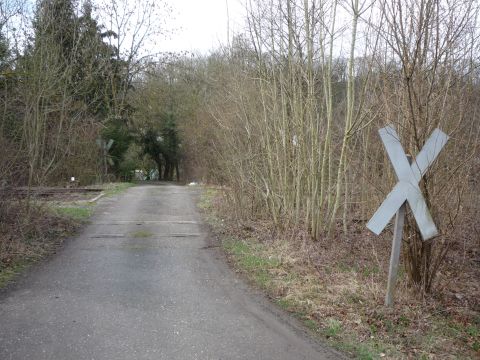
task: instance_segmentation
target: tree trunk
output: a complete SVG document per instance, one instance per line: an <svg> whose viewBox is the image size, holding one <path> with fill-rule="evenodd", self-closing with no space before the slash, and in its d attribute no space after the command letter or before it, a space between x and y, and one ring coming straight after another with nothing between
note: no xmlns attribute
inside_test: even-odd
<svg viewBox="0 0 480 360"><path fill-rule="evenodd" d="M171 172L171 164L169 160L166 160L166 162L165 166L163 179L167 181L169 181L171 180L170 176Z"/></svg>
<svg viewBox="0 0 480 360"><path fill-rule="evenodd" d="M157 162L158 176L158 180L162 180L162 163L160 159L159 158Z"/></svg>
<svg viewBox="0 0 480 360"><path fill-rule="evenodd" d="M179 183L180 179L180 175L179 170L178 161L176 161L175 164L176 179Z"/></svg>

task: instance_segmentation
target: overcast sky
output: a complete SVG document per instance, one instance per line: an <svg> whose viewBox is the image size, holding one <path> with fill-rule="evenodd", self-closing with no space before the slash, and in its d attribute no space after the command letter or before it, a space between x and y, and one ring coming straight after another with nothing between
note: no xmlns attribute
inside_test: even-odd
<svg viewBox="0 0 480 360"><path fill-rule="evenodd" d="M172 17L167 21L167 27L173 30L173 32L169 39L166 39L160 42L161 51L170 51L174 52L185 51L191 51L205 53L223 43L227 42L228 24L230 27L230 34L241 31L244 17L244 8L242 5L242 0L166 0L173 9Z"/></svg>
<svg viewBox="0 0 480 360"><path fill-rule="evenodd" d="M166 29L170 35L165 38L157 39L152 39L158 48L152 52L178 52L185 51L198 52L206 54L211 50L217 47L221 43L226 43L228 39L228 27L230 27L230 38L233 33L239 33L243 28L245 11L242 3L246 0L163 0L172 9L172 13L167 15L166 24ZM24 0L30 10L30 14L33 10L35 0ZM94 0L94 4L102 4L110 0ZM158 22L163 24L163 18ZM84 0L77 0L81 4Z"/></svg>

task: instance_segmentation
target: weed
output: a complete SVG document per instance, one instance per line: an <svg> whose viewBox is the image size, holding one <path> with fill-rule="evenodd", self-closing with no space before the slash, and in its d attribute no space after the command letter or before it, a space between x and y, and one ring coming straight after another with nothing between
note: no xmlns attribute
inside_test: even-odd
<svg viewBox="0 0 480 360"><path fill-rule="evenodd" d="M363 276L366 277L370 277L370 276L378 274L380 271L381 270L377 267L379 266L365 266L362 271Z"/></svg>
<svg viewBox="0 0 480 360"><path fill-rule="evenodd" d="M472 345L472 349L477 352L479 352L480 350L480 342L475 341Z"/></svg>
<svg viewBox="0 0 480 360"><path fill-rule="evenodd" d="M376 358L376 355L368 345L366 345L362 344L358 346L356 350L357 350L358 358L362 360L372 360Z"/></svg>
<svg viewBox="0 0 480 360"><path fill-rule="evenodd" d="M356 265L350 265L346 263L342 262L338 264L337 268L339 272L344 273L355 273L359 271L358 266Z"/></svg>
<svg viewBox="0 0 480 360"><path fill-rule="evenodd" d="M395 326L393 322L389 319L388 319L384 321L384 324L386 329L388 333L393 333L395 330Z"/></svg>
<svg viewBox="0 0 480 360"><path fill-rule="evenodd" d="M341 272L348 273L346 272L351 272L352 270L352 268L344 263L340 263L339 265L338 263L338 270Z"/></svg>
<svg viewBox="0 0 480 360"><path fill-rule="evenodd" d="M398 320L399 325L404 327L408 327L410 324L410 319L408 319L405 315L401 315Z"/></svg>
<svg viewBox="0 0 480 360"><path fill-rule="evenodd" d="M127 244L121 245L121 248L127 250L125 251L130 251L135 252L135 251L139 252L150 251L158 248L159 247L151 244L140 244L136 243L138 244Z"/></svg>
<svg viewBox="0 0 480 360"><path fill-rule="evenodd" d="M147 238L153 236L153 235L154 234L147 230L139 230L132 233L131 232L131 237L136 238Z"/></svg>
<svg viewBox="0 0 480 360"><path fill-rule="evenodd" d="M361 304L365 302L365 299L359 294L354 292L348 291L347 292L346 290L345 295L346 300L350 303L357 304Z"/></svg>
<svg viewBox="0 0 480 360"><path fill-rule="evenodd" d="M202 193L200 199L200 200L197 205L199 207L204 210L210 209L212 206L213 199L217 196L218 192L217 190L210 188L206 188Z"/></svg>
<svg viewBox="0 0 480 360"><path fill-rule="evenodd" d="M295 307L295 303L292 299L284 298L279 298L281 299L277 299L276 302L279 306L285 310L290 310L294 308Z"/></svg>
<svg viewBox="0 0 480 360"><path fill-rule="evenodd" d="M0 270L0 288L4 287L6 285L18 274L24 270L28 267L28 265L27 261L21 261L17 263L6 268Z"/></svg>
<svg viewBox="0 0 480 360"><path fill-rule="evenodd" d="M252 250L251 249L246 242L234 239L228 239L223 242L223 246L226 251L232 254L237 257L247 254L250 254Z"/></svg>
<svg viewBox="0 0 480 360"><path fill-rule="evenodd" d="M271 276L266 271L262 270L255 274L254 279L257 284L258 285L262 288L267 288L271 280Z"/></svg>
<svg viewBox="0 0 480 360"><path fill-rule="evenodd" d="M80 221L82 222L87 220L91 215L93 210L89 207L81 206L57 206L59 207L54 207L53 210L56 214L73 220Z"/></svg>
<svg viewBox="0 0 480 360"><path fill-rule="evenodd" d="M279 259L264 257L258 253L264 250L263 246L259 244L254 244L236 239L231 238L223 241L223 247L229 254L233 255L236 260L242 269L247 272L257 285L263 288L267 288L270 282L273 279L268 270L278 267L280 263Z"/></svg>
<svg viewBox="0 0 480 360"><path fill-rule="evenodd" d="M478 337L480 335L480 331L479 328L473 325L468 327L467 327L466 331L469 336L474 337Z"/></svg>
<svg viewBox="0 0 480 360"><path fill-rule="evenodd" d="M474 316L472 323L476 325L476 326L480 326L480 315L475 315L477 316Z"/></svg>
<svg viewBox="0 0 480 360"><path fill-rule="evenodd" d="M304 322L305 325L311 330L317 332L319 328L317 322L311 319L305 319Z"/></svg>
<svg viewBox="0 0 480 360"><path fill-rule="evenodd" d="M264 258L256 255L248 254L244 254L244 256L240 259L242 266L248 270L257 269L261 269L274 268L278 266L278 260Z"/></svg>
<svg viewBox="0 0 480 360"><path fill-rule="evenodd" d="M114 183L104 184L104 191L106 196L111 196L119 194L123 192L127 189L135 185L134 183L122 182L118 183Z"/></svg>
<svg viewBox="0 0 480 360"><path fill-rule="evenodd" d="M479 352L480 350L480 341L478 340L480 335L480 331L478 327L479 326L473 325L470 326L466 328L466 333L467 333L469 337L473 338L473 342L471 346L472 350L476 351L474 352Z"/></svg>
<svg viewBox="0 0 480 360"><path fill-rule="evenodd" d="M329 320L328 318L327 326L323 330L324 335L328 338L335 337L339 335L342 330L342 326L341 322L335 319L331 318Z"/></svg>

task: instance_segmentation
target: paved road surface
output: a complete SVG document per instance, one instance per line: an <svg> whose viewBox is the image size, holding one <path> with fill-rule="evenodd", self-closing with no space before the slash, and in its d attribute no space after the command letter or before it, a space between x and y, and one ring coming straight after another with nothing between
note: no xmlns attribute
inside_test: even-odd
<svg viewBox="0 0 480 360"><path fill-rule="evenodd" d="M68 241L62 250L50 260L34 267L14 285L0 293L0 359L57 359L61 360L76 359L100 360L141 359L289 359L336 359L341 356L312 341L290 320L249 289L227 267L216 249L207 246L211 244L195 207L195 189L172 185L142 185L130 189L121 196L102 200L92 221L79 236Z"/></svg>

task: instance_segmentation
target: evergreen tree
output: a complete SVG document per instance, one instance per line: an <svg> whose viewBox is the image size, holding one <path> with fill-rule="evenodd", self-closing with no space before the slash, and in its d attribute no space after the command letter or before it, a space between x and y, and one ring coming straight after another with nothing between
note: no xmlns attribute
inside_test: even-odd
<svg viewBox="0 0 480 360"><path fill-rule="evenodd" d="M113 62L115 62L115 49L111 48L103 39L107 36L112 34L108 32L102 32L102 28L93 17L93 7L91 2L88 1L83 4L82 13L79 19L79 31L78 50L76 54L75 63L74 81L76 85L81 87L82 91L80 93L85 103L88 104L89 112L93 115L98 115L104 118L107 117L112 101L112 90L111 83Z"/></svg>
<svg viewBox="0 0 480 360"><path fill-rule="evenodd" d="M40 48L44 47L47 41L50 45L54 44L58 46L59 54L66 63L72 60L76 49L78 37L79 29L78 19L75 13L76 2L73 0L41 0L37 5L35 14L35 18L33 23L35 48Z"/></svg>

